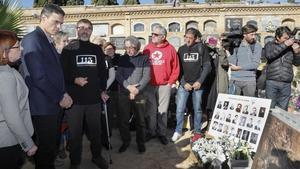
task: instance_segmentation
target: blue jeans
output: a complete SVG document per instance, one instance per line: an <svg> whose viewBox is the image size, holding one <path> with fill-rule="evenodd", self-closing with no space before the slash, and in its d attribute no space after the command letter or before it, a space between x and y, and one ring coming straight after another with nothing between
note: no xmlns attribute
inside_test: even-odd
<svg viewBox="0 0 300 169"><path fill-rule="evenodd" d="M267 80L266 83L266 96L267 98L272 100L271 107L271 108L275 108L273 107L277 106L285 110L289 109L288 108L288 103L290 98L291 92L291 83L282 82L270 80Z"/></svg>
<svg viewBox="0 0 300 169"><path fill-rule="evenodd" d="M189 94L192 93L192 97L194 113L194 131L198 133L202 132L201 131L201 123L202 113L201 106L203 90L186 91L180 84L178 91L177 92L176 100L177 99L176 118L177 122L176 129L175 131L178 133L182 133L183 124L184 118L184 114L188 97L189 97Z"/></svg>

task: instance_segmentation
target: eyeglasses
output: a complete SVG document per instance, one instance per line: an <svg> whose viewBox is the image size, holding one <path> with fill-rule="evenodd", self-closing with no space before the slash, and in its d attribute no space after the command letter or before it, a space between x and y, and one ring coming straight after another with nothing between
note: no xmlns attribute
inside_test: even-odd
<svg viewBox="0 0 300 169"><path fill-rule="evenodd" d="M81 27L77 27L77 29L84 30L88 30L88 31L92 30L92 27L88 27L80 26Z"/></svg>
<svg viewBox="0 0 300 169"><path fill-rule="evenodd" d="M153 36L160 36L162 34L155 33L150 34Z"/></svg>

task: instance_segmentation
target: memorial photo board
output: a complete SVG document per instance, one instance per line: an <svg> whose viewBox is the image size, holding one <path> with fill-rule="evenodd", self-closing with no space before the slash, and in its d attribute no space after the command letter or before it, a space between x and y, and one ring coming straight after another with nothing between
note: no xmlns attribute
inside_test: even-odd
<svg viewBox="0 0 300 169"><path fill-rule="evenodd" d="M238 142L239 140L249 142L247 143L254 149L250 150L256 152L263 130L264 126L270 110L271 100L253 97L240 96L236 95L223 94L219 94L217 100L216 104L212 118L210 127L208 133L215 137L229 136Z"/></svg>

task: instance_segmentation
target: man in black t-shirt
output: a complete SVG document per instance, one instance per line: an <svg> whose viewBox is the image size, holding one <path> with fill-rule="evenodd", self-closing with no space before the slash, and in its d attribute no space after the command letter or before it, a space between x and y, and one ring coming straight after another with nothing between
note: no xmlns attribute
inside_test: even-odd
<svg viewBox="0 0 300 169"><path fill-rule="evenodd" d="M74 101L74 103L72 107L65 112L68 118L67 122L70 130L70 137L69 141L70 145L70 153L71 169L75 169L79 168L81 162L82 142L82 134L85 130L91 143L92 162L96 164L99 168L104 169L108 168L108 164L101 155L101 101L105 101L109 98L106 94L106 81L107 71L104 59L105 56L102 50L98 45L92 44L89 40L93 29L92 24L88 19L81 19L77 24L77 29L78 39L71 41L63 50L61 56L61 61L64 72L66 87Z"/></svg>
<svg viewBox="0 0 300 169"><path fill-rule="evenodd" d="M182 134L182 130L184 117L184 113L187 101L189 94L193 94L192 95L194 114L194 136L192 141L200 137L201 135L201 123L202 111L201 106L202 98L203 90L204 92L203 84L207 76L211 72L211 67L210 58L208 52L207 47L201 43L196 43L196 40L200 32L194 28L190 28L186 30L185 36L185 40L186 44L182 46L178 49L178 53L180 60L180 67L181 65L180 74L180 85L178 89L177 96L177 101L176 116L177 122L176 129L172 137L172 141L174 142L180 138Z"/></svg>

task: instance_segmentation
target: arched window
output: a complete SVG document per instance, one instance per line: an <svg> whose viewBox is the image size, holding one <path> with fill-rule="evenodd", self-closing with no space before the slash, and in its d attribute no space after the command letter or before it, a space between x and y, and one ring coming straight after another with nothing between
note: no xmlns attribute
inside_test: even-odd
<svg viewBox="0 0 300 169"><path fill-rule="evenodd" d="M168 31L171 32L180 32L180 24L176 22L173 22L169 24L168 27Z"/></svg>
<svg viewBox="0 0 300 169"><path fill-rule="evenodd" d="M246 23L249 24L256 26L257 28L258 26L257 21L253 20L251 20Z"/></svg>
<svg viewBox="0 0 300 169"><path fill-rule="evenodd" d="M287 18L289 19L284 19L282 22L282 26L288 26L293 32L293 30L295 27L295 20L293 19Z"/></svg>
<svg viewBox="0 0 300 169"><path fill-rule="evenodd" d="M162 25L159 23L153 23L151 26L151 31L153 31L153 28L157 25Z"/></svg>
<svg viewBox="0 0 300 169"><path fill-rule="evenodd" d="M135 33L136 32L144 32L144 24L140 23L136 23L138 24L135 24L133 29Z"/></svg>
<svg viewBox="0 0 300 169"><path fill-rule="evenodd" d="M199 29L198 28L198 22L194 21L190 21L186 23L186 29L191 28Z"/></svg>
<svg viewBox="0 0 300 169"><path fill-rule="evenodd" d="M115 24L117 25L113 25L112 28L112 35L123 35L124 33L124 26L120 24Z"/></svg>
<svg viewBox="0 0 300 169"><path fill-rule="evenodd" d="M181 39L178 37L175 36L171 37L168 39L170 43L171 44L175 47L177 48L181 46Z"/></svg>
<svg viewBox="0 0 300 169"><path fill-rule="evenodd" d="M140 41L141 45L142 46L146 44L146 40L144 38L140 37L137 39Z"/></svg>
<svg viewBox="0 0 300 169"><path fill-rule="evenodd" d="M204 24L204 29L203 29L206 34L212 34L216 32L217 25L216 21L212 20L207 20L209 21L205 21Z"/></svg>

